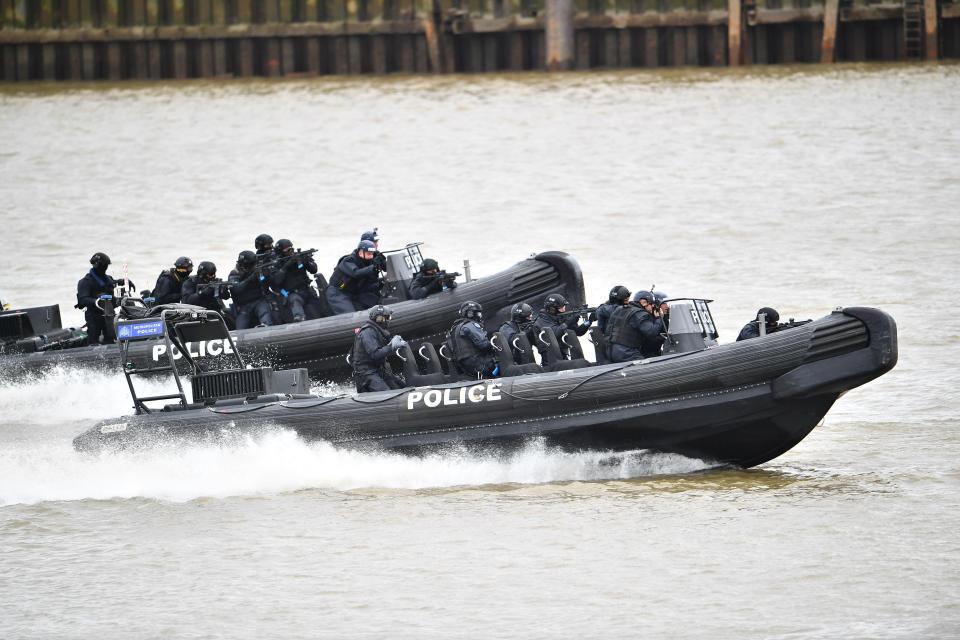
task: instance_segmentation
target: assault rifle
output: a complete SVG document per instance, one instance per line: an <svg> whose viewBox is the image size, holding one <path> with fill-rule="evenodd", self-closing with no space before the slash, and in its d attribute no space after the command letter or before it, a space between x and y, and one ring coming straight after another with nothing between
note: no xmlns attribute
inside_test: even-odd
<svg viewBox="0 0 960 640"><path fill-rule="evenodd" d="M197 289L197 293L201 295L211 295L216 299L221 300L226 297L229 297L224 294L229 292L229 284L221 279L220 278L198 283Z"/></svg>
<svg viewBox="0 0 960 640"><path fill-rule="evenodd" d="M772 330L768 329L768 333L776 332L801 326L812 322L812 319L796 321L791 317L788 322L779 323Z"/></svg>
<svg viewBox="0 0 960 640"><path fill-rule="evenodd" d="M312 257L318 250L313 248L306 250L302 250L298 249L290 254L278 256L277 261L295 260L299 263L301 263L306 259Z"/></svg>
<svg viewBox="0 0 960 640"><path fill-rule="evenodd" d="M589 320L591 315L595 313L597 309L596 307L588 307L585 303L572 309L558 314L558 317L563 318L568 318L575 315L580 316L585 320Z"/></svg>
<svg viewBox="0 0 960 640"><path fill-rule="evenodd" d="M454 282L456 278L462 276L462 274L458 272L448 272L444 270L441 270L429 277L442 282Z"/></svg>

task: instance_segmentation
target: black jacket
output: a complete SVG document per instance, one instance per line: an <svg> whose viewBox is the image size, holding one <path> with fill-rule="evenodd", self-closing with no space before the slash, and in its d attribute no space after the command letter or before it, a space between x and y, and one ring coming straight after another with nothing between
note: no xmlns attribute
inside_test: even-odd
<svg viewBox="0 0 960 640"><path fill-rule="evenodd" d="M179 277L175 268L162 272L158 278L154 289L151 294L155 299L154 304L160 304L177 303L181 301L181 292L184 280Z"/></svg>
<svg viewBox="0 0 960 640"><path fill-rule="evenodd" d="M522 351L513 346L514 337L520 334L524 334L532 346L533 340L531 333L531 327L528 326L526 329L521 329L517 322L511 320L502 324L499 329L507 343L510 347L512 351L515 363L520 364L526 364L525 358L526 354Z"/></svg>
<svg viewBox="0 0 960 640"><path fill-rule="evenodd" d="M411 299L423 299L429 295L437 293L443 290L443 286L444 280L437 275L433 276L426 275L422 273L418 273L411 282L409 287ZM456 282L450 280L447 284L447 288L452 289L456 288Z"/></svg>
<svg viewBox="0 0 960 640"><path fill-rule="evenodd" d="M312 257L307 257L302 259L286 258L279 262L270 277L270 284L273 291L280 292L282 288L288 292L302 291L310 287L311 280L308 274L317 274L318 267Z"/></svg>
<svg viewBox="0 0 960 640"><path fill-rule="evenodd" d="M357 251L341 258L330 277L329 285L347 294L372 293L379 293L380 287L380 281L379 272L372 260L368 261L360 258Z"/></svg>
<svg viewBox="0 0 960 640"><path fill-rule="evenodd" d="M645 310L631 303L630 305L622 307L614 312L609 321L608 331L611 344L624 346L633 349L640 349L644 357L653 357L659 355L663 341L661 334L666 331L662 319L653 317Z"/></svg>
<svg viewBox="0 0 960 640"><path fill-rule="evenodd" d="M476 321L468 319L458 319L450 330L450 335L454 357L464 372L469 374L482 373L488 370L493 360L494 348L490 342L486 332Z"/></svg>
<svg viewBox="0 0 960 640"><path fill-rule="evenodd" d="M97 309L96 302L102 294L108 294L112 295L118 283L110 276L105 274L98 274L92 267L89 272L77 283L77 303L76 308L81 309Z"/></svg>
<svg viewBox="0 0 960 640"><path fill-rule="evenodd" d="M358 377L379 372L384 369L391 350L389 345L393 335L372 321L366 321L356 332L351 358L354 375Z"/></svg>
<svg viewBox="0 0 960 640"><path fill-rule="evenodd" d="M573 329L578 336L584 335L588 329L587 325L578 326L580 318L576 313L563 317L548 313L544 308L540 312L535 320L531 332L538 349L542 355L547 351L536 337L543 330L551 330L556 337L563 358L570 359L570 350L562 338L568 329Z"/></svg>
<svg viewBox="0 0 960 640"><path fill-rule="evenodd" d="M610 317L616 309L621 308L623 305L615 303L607 302L598 306L596 311L597 325L603 335L608 335L607 329Z"/></svg>
<svg viewBox="0 0 960 640"><path fill-rule="evenodd" d="M260 300L264 296L263 283L260 279L259 274L255 269L245 272L241 272L235 269L230 272L228 279L229 287L232 300L237 305L241 305L246 304Z"/></svg>
<svg viewBox="0 0 960 640"><path fill-rule="evenodd" d="M186 279L183 284L181 289L182 297L182 301L187 304L197 305L215 311L221 311L221 305L220 300L230 298L229 288L222 284L204 283L198 280L199 276L193 275Z"/></svg>

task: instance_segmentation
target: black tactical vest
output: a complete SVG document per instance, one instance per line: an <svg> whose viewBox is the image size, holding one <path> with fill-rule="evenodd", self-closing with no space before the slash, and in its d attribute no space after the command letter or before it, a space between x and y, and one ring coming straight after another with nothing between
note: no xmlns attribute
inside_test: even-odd
<svg viewBox="0 0 960 640"><path fill-rule="evenodd" d="M626 306L616 309L610 317L607 328L607 333L612 344L619 344L631 348L637 349L641 348L643 339L639 331L629 323L630 319L637 313L647 313L643 309L633 306Z"/></svg>

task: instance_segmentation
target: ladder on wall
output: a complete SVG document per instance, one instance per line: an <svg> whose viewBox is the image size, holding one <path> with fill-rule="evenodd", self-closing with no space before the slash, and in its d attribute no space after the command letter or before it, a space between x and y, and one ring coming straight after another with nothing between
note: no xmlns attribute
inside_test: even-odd
<svg viewBox="0 0 960 640"><path fill-rule="evenodd" d="M904 54L907 59L918 59L922 58L923 19L923 4L922 0L903 0L903 12Z"/></svg>

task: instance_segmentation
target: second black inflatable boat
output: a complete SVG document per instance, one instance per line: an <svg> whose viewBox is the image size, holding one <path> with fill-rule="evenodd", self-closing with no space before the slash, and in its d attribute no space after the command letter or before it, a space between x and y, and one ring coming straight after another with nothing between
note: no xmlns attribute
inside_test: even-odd
<svg viewBox="0 0 960 640"><path fill-rule="evenodd" d="M488 329L494 329L508 318L510 305L523 300L536 307L548 293L559 292L578 305L585 302L584 284L580 267L574 258L563 252L544 252L522 261L499 273L478 278L421 300L384 301L390 304L394 312L392 330L410 340L438 341L456 319L459 306L466 300L475 300L484 307ZM291 324L234 331L231 335L249 362L278 367L303 367L317 379L342 380L350 376L350 368L345 358L353 343L354 330L366 319L366 311ZM116 371L120 361L120 350L117 344L79 347L0 356L0 379L16 379L33 372L40 372L58 365ZM166 346L158 339L131 344L125 360L141 371L162 370L166 362ZM197 359L207 357L208 351L219 352L228 347L221 341L211 343L201 342L184 345ZM391 273L400 272L390 284L395 288L406 284L412 276L411 263L403 264L399 261L395 270L391 264ZM59 328L59 309L56 316Z"/></svg>

